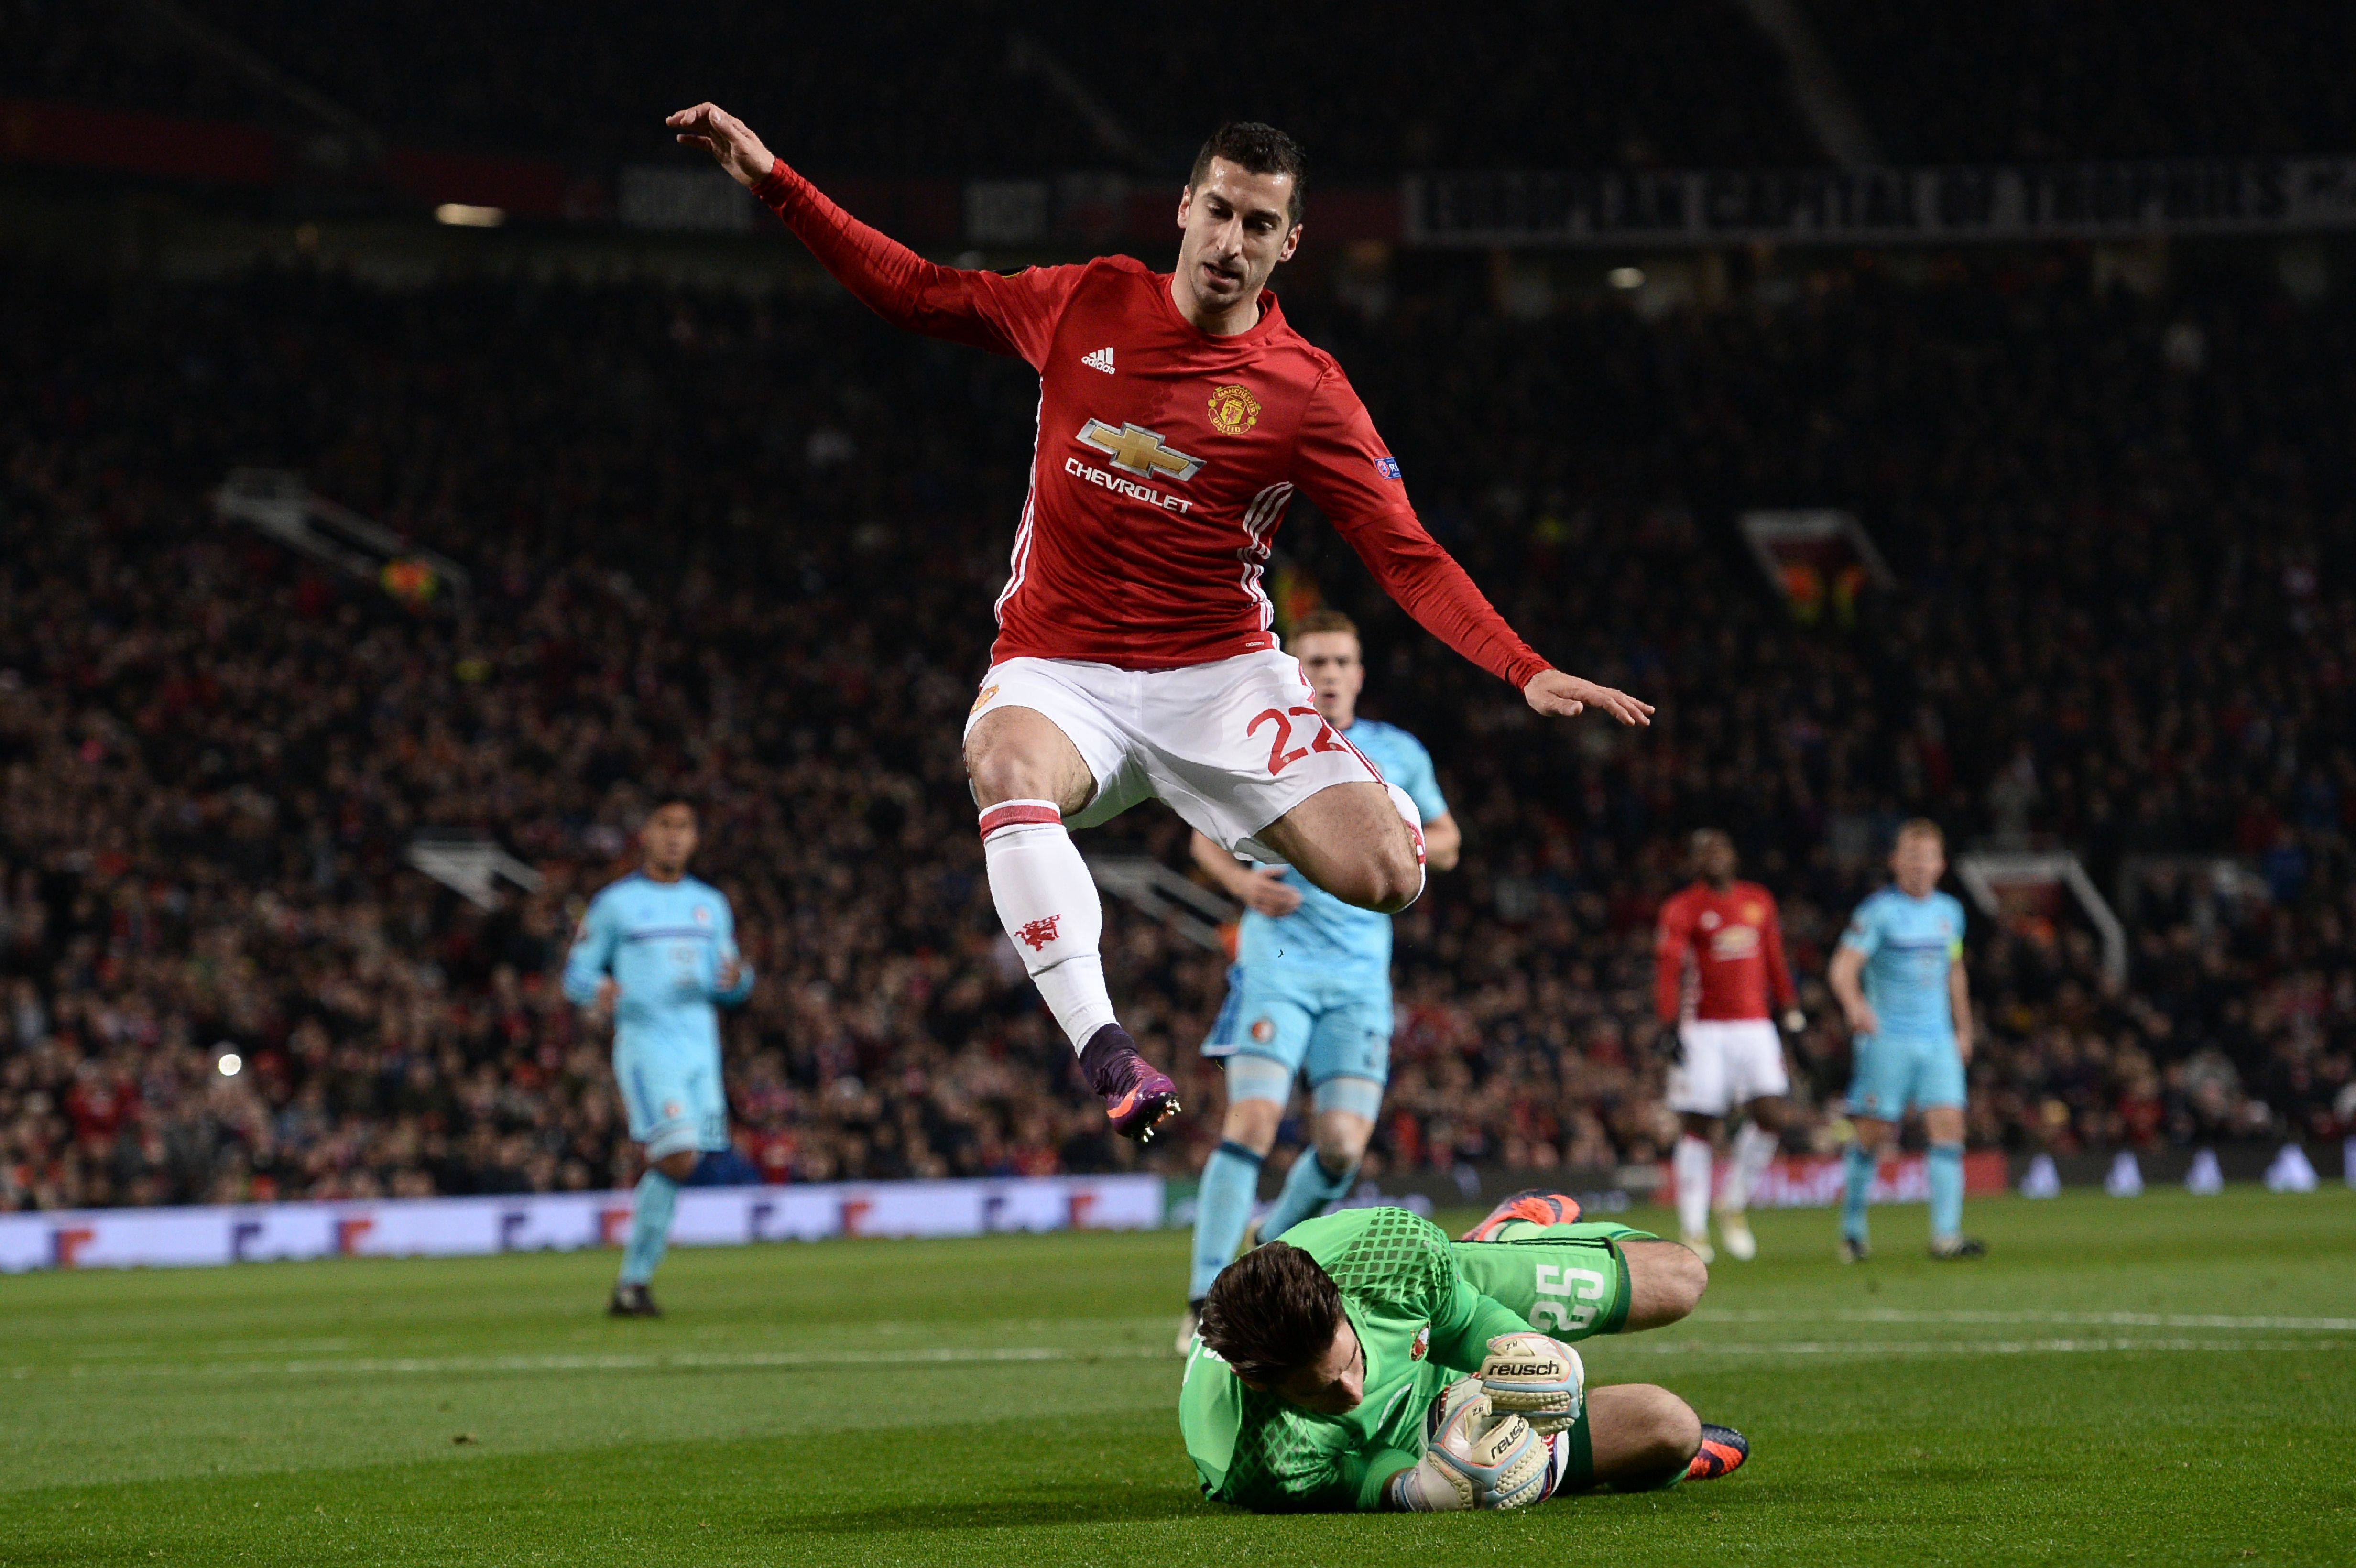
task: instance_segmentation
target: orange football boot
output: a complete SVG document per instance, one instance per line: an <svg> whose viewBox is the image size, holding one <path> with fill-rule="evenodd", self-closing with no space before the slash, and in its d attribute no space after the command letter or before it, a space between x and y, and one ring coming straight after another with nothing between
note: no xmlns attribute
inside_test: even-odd
<svg viewBox="0 0 2356 1568"><path fill-rule="evenodd" d="M1749 1454L1748 1441L1738 1430L1704 1422L1700 1446L1690 1462L1686 1479L1697 1481L1719 1478L1731 1473L1744 1465Z"/></svg>
<svg viewBox="0 0 2356 1568"><path fill-rule="evenodd" d="M1576 1222L1581 1209L1577 1200L1566 1194L1533 1189L1515 1193L1503 1200L1484 1219L1458 1239L1478 1243L1492 1240L1497 1230L1509 1221L1525 1220L1543 1226Z"/></svg>

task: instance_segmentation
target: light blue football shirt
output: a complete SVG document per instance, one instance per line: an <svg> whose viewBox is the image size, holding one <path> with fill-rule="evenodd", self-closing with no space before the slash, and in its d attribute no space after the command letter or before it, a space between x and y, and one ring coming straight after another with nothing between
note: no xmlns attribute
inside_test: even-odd
<svg viewBox="0 0 2356 1568"><path fill-rule="evenodd" d="M734 1004L749 995L755 976L738 954L730 903L717 889L691 876L668 884L634 872L601 891L592 901L566 960L562 984L565 996L578 1006L591 1002L600 980L609 973L620 986L615 1014L616 1045L623 1046L718 1046L717 1004ZM729 957L739 957L740 973L735 985L723 992L717 987L717 969Z"/></svg>
<svg viewBox="0 0 2356 1568"><path fill-rule="evenodd" d="M1393 942L1391 916L1351 906L1312 884L1296 870L1287 867L1281 880L1302 893L1302 902L1291 914L1273 918L1247 910L1239 923L1237 962L1248 968L1307 965L1327 971L1371 972L1387 978ZM1410 796L1426 823L1447 812L1429 752L1412 735L1396 726L1360 718L1341 733L1376 765L1387 782L1398 785Z"/></svg>
<svg viewBox="0 0 2356 1568"><path fill-rule="evenodd" d="M1952 1041L1954 1031L1948 988L1950 966L1963 953L1965 916L1960 901L1940 891L1917 900L1891 885L1873 893L1859 905L1839 941L1842 946L1864 954L1863 990L1881 1026L1879 1038Z"/></svg>

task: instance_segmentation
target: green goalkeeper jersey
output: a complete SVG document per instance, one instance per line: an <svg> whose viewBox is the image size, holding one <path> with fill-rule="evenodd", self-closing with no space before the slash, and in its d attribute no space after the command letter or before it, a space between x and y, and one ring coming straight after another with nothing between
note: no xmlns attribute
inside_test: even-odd
<svg viewBox="0 0 2356 1568"><path fill-rule="evenodd" d="M1454 1377L1478 1369L1491 1338L1529 1328L1524 1317L1467 1282L1444 1232L1405 1209L1382 1207L1343 1211L1289 1228L1282 1241L1307 1252L1333 1279L1365 1353L1364 1398L1355 1409L1340 1416L1308 1413L1246 1385L1197 1338L1190 1352L1181 1400L1181 1427L1206 1498L1258 1510L1374 1509L1387 1477L1420 1460L1426 1410Z"/></svg>

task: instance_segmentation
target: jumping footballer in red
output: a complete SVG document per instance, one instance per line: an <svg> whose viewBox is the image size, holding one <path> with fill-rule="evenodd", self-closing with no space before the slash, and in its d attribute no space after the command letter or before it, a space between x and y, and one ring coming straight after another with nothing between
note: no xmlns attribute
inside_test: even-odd
<svg viewBox="0 0 2356 1568"><path fill-rule="evenodd" d="M1655 1000L1659 1018L1678 1029L1680 1056L1670 1080L1668 1104L1684 1124L1673 1161L1683 1242L1708 1261L1714 1255L1708 1238L1714 1157L1712 1139L1718 1122L1740 1108L1749 1119L1734 1142L1732 1161L1719 1205L1719 1231L1730 1255L1744 1262L1755 1256L1756 1243L1745 1216L1751 1191L1778 1147L1789 1085L1782 1044L1769 1000L1794 1033L1804 1024L1784 953L1775 900L1762 886L1736 879L1737 853L1727 833L1705 828L1693 837L1692 854L1698 880L1666 900L1660 912L1656 945Z"/></svg>
<svg viewBox="0 0 2356 1568"><path fill-rule="evenodd" d="M837 280L886 321L1027 361L1042 382L1031 483L996 611L999 634L964 739L993 900L1023 960L1120 1133L1144 1141L1179 1108L1171 1079L1144 1061L1116 1019L1100 962L1101 904L1067 828L1098 825L1152 795L1232 853L1290 865L1344 902L1389 912L1419 894L1424 871L1416 807L1321 718L1296 661L1281 651L1261 577L1274 533L1296 491L1315 501L1392 596L1451 647L1520 689L1537 712L1569 716L1595 704L1627 724L1648 723L1649 705L1553 668L1517 636L1417 520L1395 463L1336 362L1290 328L1266 281L1300 243L1304 159L1290 137L1261 124L1223 126L1200 153L1175 208L1182 244L1171 275L1123 256L1003 274L936 265L844 213L725 111L707 102L669 117L680 143L701 148L776 213Z"/></svg>

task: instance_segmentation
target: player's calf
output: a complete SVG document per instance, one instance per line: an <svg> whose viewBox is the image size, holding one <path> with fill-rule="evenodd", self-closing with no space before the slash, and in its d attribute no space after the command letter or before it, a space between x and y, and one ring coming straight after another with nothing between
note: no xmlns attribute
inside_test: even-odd
<svg viewBox="0 0 2356 1568"><path fill-rule="evenodd" d="M1591 1390L1587 1403L1596 1483L1622 1490L1640 1490L1658 1487L1686 1473L1703 1439L1702 1423L1687 1403L1665 1389L1651 1384L1622 1384Z"/></svg>

